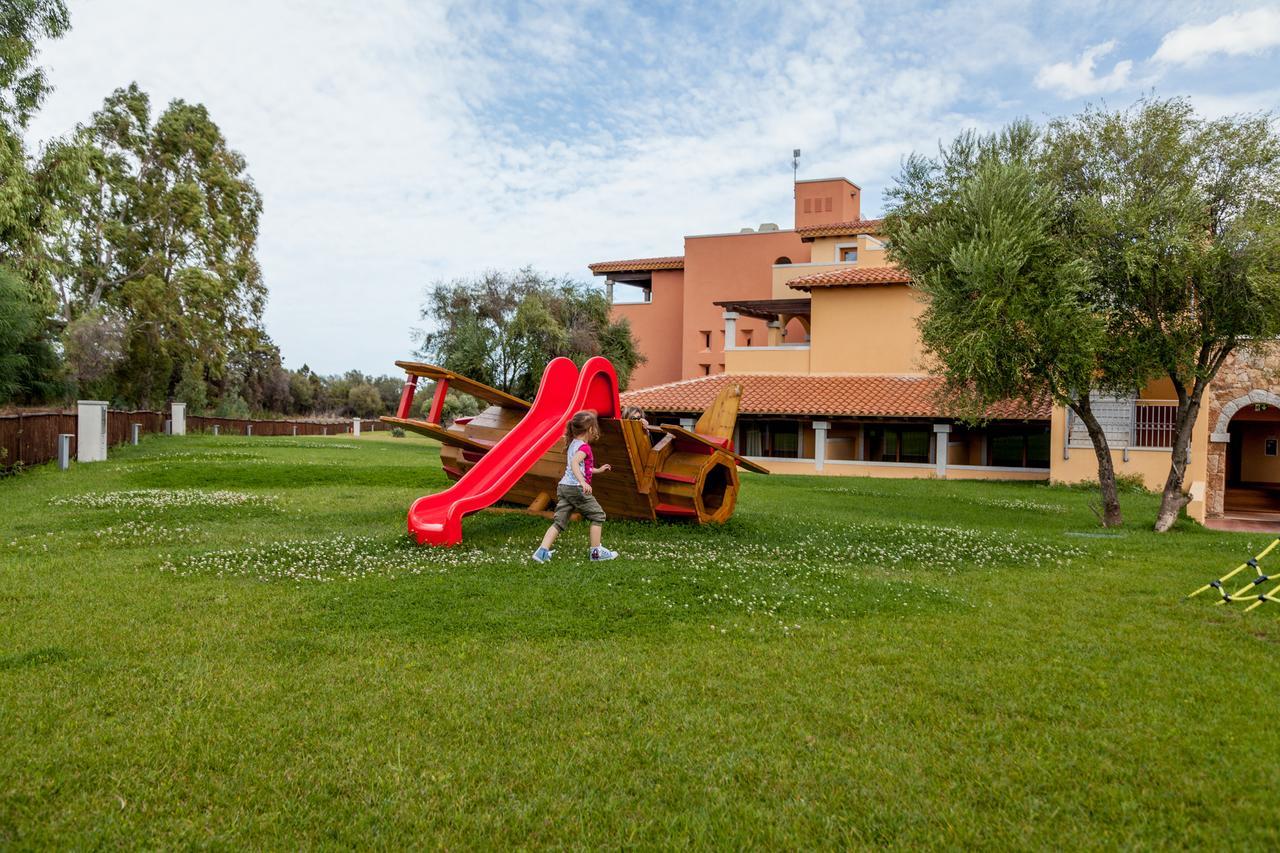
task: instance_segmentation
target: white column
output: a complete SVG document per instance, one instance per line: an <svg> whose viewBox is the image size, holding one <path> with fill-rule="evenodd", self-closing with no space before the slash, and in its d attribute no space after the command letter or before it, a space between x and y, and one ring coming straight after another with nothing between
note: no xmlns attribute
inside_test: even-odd
<svg viewBox="0 0 1280 853"><path fill-rule="evenodd" d="M736 339L736 322L739 316L738 312L726 311L722 314L725 322L725 349L728 350L737 348Z"/></svg>
<svg viewBox="0 0 1280 853"><path fill-rule="evenodd" d="M361 434L361 419L358 417L354 417L352 424L352 431L353 437L359 437Z"/></svg>
<svg viewBox="0 0 1280 853"><path fill-rule="evenodd" d="M186 404L183 402L172 402L171 407L172 435L185 435L185 408Z"/></svg>
<svg viewBox="0 0 1280 853"><path fill-rule="evenodd" d="M252 435L253 424L249 423L250 424L246 424L245 431L245 435L248 436Z"/></svg>
<svg viewBox="0 0 1280 853"><path fill-rule="evenodd" d="M131 423L131 443L136 446L140 443L140 435L141 423Z"/></svg>
<svg viewBox="0 0 1280 853"><path fill-rule="evenodd" d="M104 401L92 401L82 400L77 402L77 461L84 462L105 461L107 457L107 435L108 403Z"/></svg>
<svg viewBox="0 0 1280 853"><path fill-rule="evenodd" d="M824 467L826 452L827 432L829 428L829 422L825 421L813 421L812 426L814 431L815 451L815 469L819 472L823 471Z"/></svg>
<svg viewBox="0 0 1280 853"><path fill-rule="evenodd" d="M214 437L220 435L220 425L215 423L212 427Z"/></svg>
<svg viewBox="0 0 1280 853"><path fill-rule="evenodd" d="M59 434L58 439L58 466L60 470L68 470L70 461L70 449L71 441L76 436L72 434Z"/></svg>
<svg viewBox="0 0 1280 853"><path fill-rule="evenodd" d="M947 458L949 447L949 435L953 426L949 424L933 424L935 438L936 476L940 479L946 479Z"/></svg>
<svg viewBox="0 0 1280 853"><path fill-rule="evenodd" d="M783 336L783 328L780 320L774 320L767 323L768 334L767 335L767 346L779 346L784 343Z"/></svg>
<svg viewBox="0 0 1280 853"><path fill-rule="evenodd" d="M297 436L297 431L298 427L295 423L292 427L292 434L293 436Z"/></svg>

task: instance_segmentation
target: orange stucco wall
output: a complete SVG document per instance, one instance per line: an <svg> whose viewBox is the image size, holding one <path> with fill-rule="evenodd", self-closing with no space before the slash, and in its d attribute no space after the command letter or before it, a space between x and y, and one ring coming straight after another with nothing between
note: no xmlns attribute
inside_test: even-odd
<svg viewBox="0 0 1280 853"><path fill-rule="evenodd" d="M795 185L795 227L800 228L815 225L854 220L860 218L860 192L857 186L845 178L798 181Z"/></svg>
<svg viewBox="0 0 1280 853"><path fill-rule="evenodd" d="M652 300L648 303L614 304L613 316L629 320L638 350L646 356L647 362L635 369L629 383L629 388L640 388L676 381L682 378L681 343L681 326L684 307L684 273L680 270L659 270L652 274Z"/></svg>
<svg viewBox="0 0 1280 853"><path fill-rule="evenodd" d="M916 374L924 372L922 350L916 320L924 307L914 289L904 285L814 288L812 292L812 318L810 368L813 373Z"/></svg>
<svg viewBox="0 0 1280 853"><path fill-rule="evenodd" d="M772 269L776 259L786 257L795 262L806 262L809 257L809 245L802 242L794 231L785 231L689 237L685 238L685 261L683 295L683 328L681 332L682 378L693 378L704 375L702 364L710 365L711 374L723 372L724 356L724 310L712 303L716 301L767 299L772 297ZM762 321L742 316L737 323L738 333L751 329L753 344L767 341L767 325ZM711 331L711 347L705 348L703 334ZM647 356L650 350L642 348Z"/></svg>

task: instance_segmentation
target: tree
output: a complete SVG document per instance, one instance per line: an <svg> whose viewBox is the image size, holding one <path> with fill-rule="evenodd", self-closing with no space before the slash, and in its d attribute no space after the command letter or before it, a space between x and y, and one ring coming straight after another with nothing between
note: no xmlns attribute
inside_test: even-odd
<svg viewBox="0 0 1280 853"><path fill-rule="evenodd" d="M0 401L15 399L41 400L53 395L61 388L57 378L57 365L48 334L48 326L40 306L32 297L29 287L9 270L0 269Z"/></svg>
<svg viewBox="0 0 1280 853"><path fill-rule="evenodd" d="M1019 122L992 136L961 135L935 159L912 155L889 192L890 208L885 224L892 259L907 269L927 301L919 325L925 349L937 360L954 408L976 420L995 402L1008 399L1048 399L1070 408L1085 423L1097 457L1104 526L1117 526L1122 520L1109 444L1089 402L1092 389L1127 384L1131 377L1127 363L1113 356L1106 335L1108 313L1098 296L1090 267L1076 255L1060 222L1058 194L1041 169L1042 139L1031 123Z"/></svg>
<svg viewBox="0 0 1280 853"><path fill-rule="evenodd" d="M188 364L201 363L215 387L228 387L227 364L252 362L255 353L273 350L260 322L266 293L255 254L261 201L239 154L232 150L204 106L176 100L152 123L149 97L135 85L116 90L87 124L79 126L71 138L49 146L41 162L42 183L51 208L46 245L65 321L109 307L126 323L125 358L116 374L120 396L139 402L158 402L171 392Z"/></svg>
<svg viewBox="0 0 1280 853"><path fill-rule="evenodd" d="M376 386L366 383L361 383L351 387L348 396L348 404L352 413L357 417L366 418L375 416L385 411L383 400Z"/></svg>
<svg viewBox="0 0 1280 853"><path fill-rule="evenodd" d="M1232 117L1208 121L1197 116L1185 100L1144 101L1124 112L1092 109L1050 125L1047 162L1064 194L1068 225L1077 253L1091 266L1112 309L1108 336L1150 359L1149 375L1167 374L1178 400L1171 460L1154 529L1168 531L1189 499L1183 488L1192 431L1201 409L1203 394L1229 356L1247 341L1270 338L1280 333L1280 138L1271 115Z"/></svg>
<svg viewBox="0 0 1280 853"><path fill-rule="evenodd" d="M70 27L69 15L63 0L6 0L0 7L0 121L15 128L25 128L49 90L43 69L33 65L40 40L60 38Z"/></svg>
<svg viewBox="0 0 1280 853"><path fill-rule="evenodd" d="M422 345L418 354L447 368L520 396L533 397L546 363L556 356L566 356L580 364L593 355L603 355L611 359L624 389L635 366L642 363L627 322L611 320L608 301L601 292L566 278L552 278L527 268L515 272L487 271L479 277L436 283L428 292L420 317L432 323L433 329L421 334Z"/></svg>

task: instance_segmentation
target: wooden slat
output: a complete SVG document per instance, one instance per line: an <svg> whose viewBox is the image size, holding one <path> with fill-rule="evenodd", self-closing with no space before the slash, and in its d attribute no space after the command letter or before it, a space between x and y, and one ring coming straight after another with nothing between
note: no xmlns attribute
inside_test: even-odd
<svg viewBox="0 0 1280 853"><path fill-rule="evenodd" d="M664 425L662 430L677 438L703 445L711 449L722 452L733 458L738 465L754 472L765 474L769 473L768 469L729 450L715 440L706 438L696 433L676 425Z"/></svg>
<svg viewBox="0 0 1280 853"><path fill-rule="evenodd" d="M402 419L388 416L384 416L379 419L384 422L437 440L448 445L483 454L491 448L493 444L476 440L465 435L425 421L413 419Z"/></svg>
<svg viewBox="0 0 1280 853"><path fill-rule="evenodd" d="M438 381L443 380L448 381L449 387L477 398L500 406L524 410L530 409L529 402L445 368L418 362L397 361L394 363L408 374Z"/></svg>
<svg viewBox="0 0 1280 853"><path fill-rule="evenodd" d="M700 435L725 440L731 439L739 410L742 389L740 384L730 383L723 387L710 407L705 410L695 425L694 431Z"/></svg>

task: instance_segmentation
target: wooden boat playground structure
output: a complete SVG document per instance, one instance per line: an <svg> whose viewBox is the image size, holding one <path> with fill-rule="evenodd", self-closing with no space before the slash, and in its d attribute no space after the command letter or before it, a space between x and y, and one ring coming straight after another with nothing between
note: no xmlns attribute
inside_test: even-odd
<svg viewBox="0 0 1280 853"><path fill-rule="evenodd" d="M408 376L395 417L382 416L381 421L440 441L442 468L454 485L442 492L417 499L408 511L408 528L420 544L451 546L461 542L463 516L502 503L513 505L508 510L551 516L557 485L566 467L564 431L568 419L584 408L597 412L601 438L591 443L597 465L608 463L612 469L593 480L593 493L610 518L721 524L733 515L740 485L737 467L768 474L767 469L735 453L732 439L742 391L738 384L727 384L691 430L678 425L649 426L638 420L622 420L616 373L608 359L595 356L578 369L568 358L556 358L546 366L535 401L527 401L439 366L399 360L395 362ZM445 397L450 388L491 404L475 417L457 419L448 427L441 423ZM410 418L419 379L434 380L434 394L425 419Z"/></svg>

